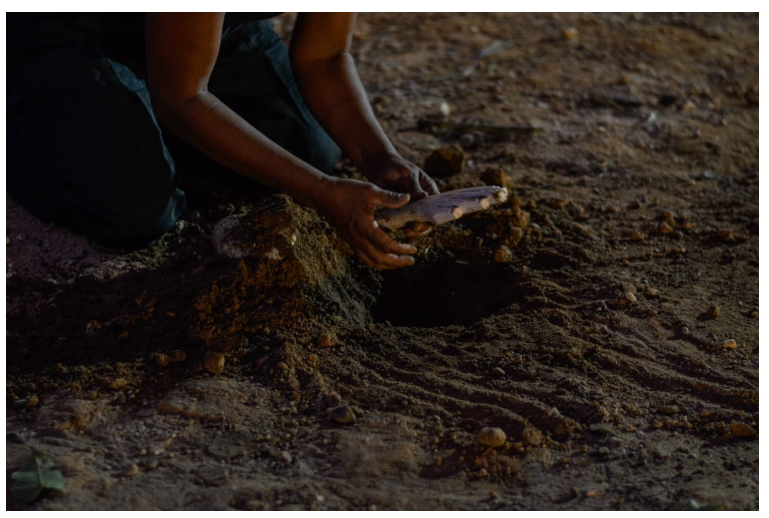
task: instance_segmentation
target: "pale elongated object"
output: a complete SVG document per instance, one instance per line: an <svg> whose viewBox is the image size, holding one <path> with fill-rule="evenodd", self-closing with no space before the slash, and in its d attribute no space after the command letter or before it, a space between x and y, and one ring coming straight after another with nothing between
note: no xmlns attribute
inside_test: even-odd
<svg viewBox="0 0 769 518"><path fill-rule="evenodd" d="M507 189L499 186L481 186L451 191L436 195L432 195L397 209L384 209L376 215L376 219L380 226L393 230L397 229L411 222L426 222L434 225L438 225L458 219L467 214L487 209L492 206L506 201L508 197Z"/></svg>

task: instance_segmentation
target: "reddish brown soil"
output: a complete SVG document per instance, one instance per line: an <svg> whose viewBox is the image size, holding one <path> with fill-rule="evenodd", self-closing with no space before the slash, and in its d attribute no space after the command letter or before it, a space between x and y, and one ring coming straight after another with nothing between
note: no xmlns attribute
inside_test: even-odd
<svg viewBox="0 0 769 518"><path fill-rule="evenodd" d="M443 190L503 180L507 171L515 195L504 207L439 228L420 241L417 266L384 274L363 268L323 220L286 197L188 167L179 178L192 206L181 225L150 249L132 253L101 249L59 228L42 225L9 199L7 214L7 428L27 442L6 442L7 475L24 465L32 448L48 453L65 474L66 489L31 506L36 509L685 509L691 500L733 509L758 509L758 15L437 15L362 14L353 49L375 110L403 155L421 164L433 149L457 143L467 158L463 172L438 181ZM209 238L214 223L231 214L244 214L241 239L253 243L253 256L239 261L216 255ZM476 435L485 425L504 429L508 442L491 452L476 444ZM209 375L201 364L206 348L226 353L224 372ZM350 407L358 422L338 425L326 411L341 404ZM530 130L485 131L469 124L532 126ZM282 33L290 35L291 15L276 20ZM159 367L161 352L179 360ZM123 470L135 463L139 474L126 478ZM338 174L358 174L343 163ZM452 111L441 120L442 102Z"/></svg>

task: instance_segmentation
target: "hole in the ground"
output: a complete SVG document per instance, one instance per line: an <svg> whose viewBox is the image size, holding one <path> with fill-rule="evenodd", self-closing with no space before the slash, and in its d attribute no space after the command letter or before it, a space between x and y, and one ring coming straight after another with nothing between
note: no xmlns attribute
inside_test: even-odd
<svg viewBox="0 0 769 518"><path fill-rule="evenodd" d="M507 266L491 262L479 262L476 257L474 262L449 259L431 263L418 263L414 266L384 273L384 280L381 295L370 311L375 322L389 321L392 325L415 327L432 327L472 324L487 316L491 315L521 299L522 294L518 288L514 272Z"/></svg>

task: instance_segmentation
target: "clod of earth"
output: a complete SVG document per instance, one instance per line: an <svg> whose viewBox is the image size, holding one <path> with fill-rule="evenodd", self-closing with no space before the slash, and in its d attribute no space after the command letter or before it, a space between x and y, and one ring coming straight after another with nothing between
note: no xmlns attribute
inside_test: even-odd
<svg viewBox="0 0 769 518"><path fill-rule="evenodd" d="M505 432L502 429L494 427L485 427L479 431L477 438L479 444L493 448L499 447L504 445L507 439Z"/></svg>
<svg viewBox="0 0 769 518"><path fill-rule="evenodd" d="M354 412L349 406L345 405L341 405L336 407L330 408L327 411L329 418L334 421L341 424L351 424L356 423L357 419Z"/></svg>
<svg viewBox="0 0 769 518"><path fill-rule="evenodd" d="M447 177L457 174L461 172L465 162L465 156L461 148L456 145L446 147L437 149L432 152L425 161L424 165L424 169L427 174L433 177Z"/></svg>
<svg viewBox="0 0 769 518"><path fill-rule="evenodd" d="M324 330L318 335L317 340L317 345L321 347L331 347L335 345L337 340L336 333L332 330Z"/></svg>
<svg viewBox="0 0 769 518"><path fill-rule="evenodd" d="M531 427L526 427L521 433L521 440L527 444L534 446L537 446L541 444L543 439L542 433L538 430Z"/></svg>
<svg viewBox="0 0 769 518"><path fill-rule="evenodd" d="M207 351L204 357L204 364L205 368L208 372L213 374L217 374L221 373L224 369L225 361L225 357L222 353L214 351Z"/></svg>

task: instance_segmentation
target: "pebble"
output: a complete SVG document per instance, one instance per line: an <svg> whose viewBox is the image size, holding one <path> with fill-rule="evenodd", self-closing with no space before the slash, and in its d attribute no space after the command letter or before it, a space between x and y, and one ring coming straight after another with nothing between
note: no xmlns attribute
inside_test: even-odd
<svg viewBox="0 0 769 518"><path fill-rule="evenodd" d="M729 340L725 340L722 344L722 347L726 349L736 349L737 347L737 342L733 339L727 339Z"/></svg>
<svg viewBox="0 0 769 518"><path fill-rule="evenodd" d="M711 305L707 311L707 315L711 318L717 318L719 317L721 312L721 308L720 307L716 305Z"/></svg>
<svg viewBox="0 0 769 518"><path fill-rule="evenodd" d="M730 230L724 229L720 229L716 231L716 236L724 241L729 242L735 241L734 240L734 236L732 231Z"/></svg>
<svg viewBox="0 0 769 518"><path fill-rule="evenodd" d="M157 410L158 414L163 414L174 415L181 414L185 410L185 406L181 403L167 400L163 400L158 403Z"/></svg>
<svg viewBox="0 0 769 518"><path fill-rule="evenodd" d="M323 330L318 336L316 342L318 346L323 347L331 347L335 345L337 341L336 333L332 330Z"/></svg>
<svg viewBox="0 0 769 518"><path fill-rule="evenodd" d="M351 424L357 421L355 414L349 406L345 405L341 405L336 407L330 408L327 411L329 418L334 421L341 424Z"/></svg>
<svg viewBox="0 0 769 518"><path fill-rule="evenodd" d="M460 147L456 145L435 149L426 159L424 165L424 171L432 177L448 177L460 173L464 167L465 161L465 157L464 153Z"/></svg>
<svg viewBox="0 0 769 518"><path fill-rule="evenodd" d="M649 288L645 290L644 295L651 298L655 298L659 296L659 290L658 290L654 288Z"/></svg>
<svg viewBox="0 0 769 518"><path fill-rule="evenodd" d="M159 465L158 461L154 460L147 462L145 465L148 470L156 470Z"/></svg>
<svg viewBox="0 0 769 518"><path fill-rule="evenodd" d="M494 367L491 372L493 375L500 376L505 376L506 373L505 372L502 368L498 367Z"/></svg>
<svg viewBox="0 0 769 518"><path fill-rule="evenodd" d="M750 316L755 319L758 319L759 317L759 311L757 310L753 310L752 312L751 310Z"/></svg>
<svg viewBox="0 0 769 518"><path fill-rule="evenodd" d="M632 293L628 292L629 293L626 293L625 297L628 302L633 303L637 301L637 297Z"/></svg>
<svg viewBox="0 0 769 518"><path fill-rule="evenodd" d="M494 255L494 261L498 263L508 263L512 261L514 256L512 250L508 246L502 245L496 251Z"/></svg>
<svg viewBox="0 0 769 518"><path fill-rule="evenodd" d="M122 378L116 378L110 383L109 388L113 390L120 390L124 389L127 385L128 383L126 379Z"/></svg>
<svg viewBox="0 0 769 518"><path fill-rule="evenodd" d="M541 432L535 428L527 427L522 431L521 435L521 439L528 444L533 446L537 446L541 444L543 439Z"/></svg>
<svg viewBox="0 0 769 518"><path fill-rule="evenodd" d="M575 40L578 36L578 30L574 27L567 27L561 30L561 35L562 39L567 41L571 41Z"/></svg>
<svg viewBox="0 0 769 518"><path fill-rule="evenodd" d="M122 473L124 477L131 477L136 476L139 472L139 468L137 464L133 463L125 467Z"/></svg>
<svg viewBox="0 0 769 518"><path fill-rule="evenodd" d="M39 403L39 399L37 395L33 394L27 397L27 407L31 408L37 406Z"/></svg>
<svg viewBox="0 0 769 518"><path fill-rule="evenodd" d="M670 234L675 230L666 222L661 222L658 228L658 230L661 234L666 235Z"/></svg>
<svg viewBox="0 0 769 518"><path fill-rule="evenodd" d="M160 367L163 368L167 367L172 362L172 358L169 356L165 354L159 354L155 356L155 364Z"/></svg>
<svg viewBox="0 0 769 518"><path fill-rule="evenodd" d="M26 438L22 435L18 433L14 432L6 432L6 442L9 442L17 444L22 444L26 443Z"/></svg>
<svg viewBox="0 0 769 518"><path fill-rule="evenodd" d="M225 361L225 357L222 353L215 351L207 351L204 357L204 366L206 370L210 373L215 374L221 373L224 369Z"/></svg>
<svg viewBox="0 0 769 518"><path fill-rule="evenodd" d="M644 239L645 238L644 234L637 230L633 230L629 235L629 239L632 241L640 241Z"/></svg>
<svg viewBox="0 0 769 518"><path fill-rule="evenodd" d="M179 350L175 350L174 352L173 350L172 357L174 362L183 362L187 359L187 354L183 351Z"/></svg>
<svg viewBox="0 0 769 518"><path fill-rule="evenodd" d="M477 442L482 445L494 448L499 447L504 445L507 439L505 432L502 429L494 427L485 427L479 431L477 438Z"/></svg>
<svg viewBox="0 0 769 518"><path fill-rule="evenodd" d="M594 423L589 426L589 430L594 433L604 435L610 435L614 433L613 426L609 423Z"/></svg>
<svg viewBox="0 0 769 518"><path fill-rule="evenodd" d="M329 393L325 396L327 407L336 407L342 405L342 399L340 395L335 392Z"/></svg>
<svg viewBox="0 0 769 518"><path fill-rule="evenodd" d="M598 450L599 455L606 456L610 454L610 451L608 447L602 446L604 447L600 447Z"/></svg>
<svg viewBox="0 0 769 518"><path fill-rule="evenodd" d="M509 175L504 169L491 167L487 169L482 173L480 178L486 185L493 186L500 186L511 190L513 187L512 181Z"/></svg>
<svg viewBox="0 0 769 518"><path fill-rule="evenodd" d="M758 431L750 425L743 423L739 423L735 421L731 421L731 432L734 437L743 438L752 438L758 436Z"/></svg>
<svg viewBox="0 0 769 518"><path fill-rule="evenodd" d="M659 413L670 415L679 413L679 408L675 405L668 405L664 406L661 406L658 410Z"/></svg>

